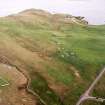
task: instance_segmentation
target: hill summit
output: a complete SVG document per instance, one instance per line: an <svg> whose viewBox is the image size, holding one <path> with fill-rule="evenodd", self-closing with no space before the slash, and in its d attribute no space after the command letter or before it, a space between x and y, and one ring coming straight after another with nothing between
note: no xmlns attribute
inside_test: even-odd
<svg viewBox="0 0 105 105"><path fill-rule="evenodd" d="M52 23L55 19L56 22L67 23L73 23L81 25L87 25L88 23L85 19L84 21L84 17L78 16L73 16L69 14L60 14L62 13L58 14L57 13L55 14L42 10L38 9L29 9L25 10L17 14L11 16L18 16L33 17L37 17L35 18L37 21L37 18L46 18L49 22L49 19Z"/></svg>

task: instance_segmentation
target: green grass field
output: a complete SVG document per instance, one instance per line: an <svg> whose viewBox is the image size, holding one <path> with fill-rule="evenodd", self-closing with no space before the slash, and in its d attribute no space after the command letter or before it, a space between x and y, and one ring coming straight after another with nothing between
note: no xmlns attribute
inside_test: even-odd
<svg viewBox="0 0 105 105"><path fill-rule="evenodd" d="M64 92L64 96L62 95L62 101L64 105L75 105L75 104L82 93L86 90L89 85L95 78L97 74L98 73L99 73L101 68L105 65L105 25L100 26L90 25L79 25L75 23L71 23L67 24L61 21L61 22L57 21L54 25L53 22L48 18L50 17L33 16L32 14L32 19L29 18L24 16L22 17L8 18L0 19L0 34L1 46L4 45L7 49L5 50L1 47L4 51L5 52L9 52L5 54L8 58L24 66L27 71L30 75L30 78L32 78L31 89L38 93L43 100L48 104L46 105L61 105L62 103L58 101L60 96L57 93L57 92L52 89L50 85L53 84L55 89L56 89L59 84L68 88L68 90ZM33 59L33 54L36 54L38 58ZM75 75L76 70L78 72L79 77ZM3 80L0 79L0 84L3 84ZM75 70L70 68L73 66ZM33 75L31 75L35 73L37 74ZM11 49L13 50L8 50ZM43 89L42 91L40 90Z"/></svg>

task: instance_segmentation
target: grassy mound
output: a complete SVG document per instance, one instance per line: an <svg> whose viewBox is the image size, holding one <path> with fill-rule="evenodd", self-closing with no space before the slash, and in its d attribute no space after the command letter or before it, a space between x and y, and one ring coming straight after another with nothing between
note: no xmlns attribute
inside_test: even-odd
<svg viewBox="0 0 105 105"><path fill-rule="evenodd" d="M72 21L72 19L67 20L61 15L55 15L44 13L38 13L34 12L34 13L27 12L25 13L20 13L19 15L6 17L0 19L0 59L4 59L7 58L7 60L13 64L17 65L19 67L24 69L32 80L30 86L31 89L35 92L44 100L47 105L75 105L76 102L80 96L91 82L93 81L96 75L105 64L105 26L92 26L84 24L83 24L82 20L75 20L76 22ZM2 57L5 56L5 58ZM56 17L57 19L54 18Z"/></svg>

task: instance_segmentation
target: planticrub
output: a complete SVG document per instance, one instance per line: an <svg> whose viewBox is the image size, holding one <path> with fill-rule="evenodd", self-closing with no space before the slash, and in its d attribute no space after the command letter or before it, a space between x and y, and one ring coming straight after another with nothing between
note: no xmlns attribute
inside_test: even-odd
<svg viewBox="0 0 105 105"><path fill-rule="evenodd" d="M0 78L0 87L4 87L9 85L9 83L5 78L1 77Z"/></svg>

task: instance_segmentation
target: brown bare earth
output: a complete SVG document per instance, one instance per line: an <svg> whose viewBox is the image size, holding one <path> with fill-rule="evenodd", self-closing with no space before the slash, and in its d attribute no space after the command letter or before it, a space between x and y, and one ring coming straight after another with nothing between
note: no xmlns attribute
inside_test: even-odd
<svg viewBox="0 0 105 105"><path fill-rule="evenodd" d="M27 78L20 72L14 67L8 66L10 65L2 64L1 62L0 67L0 75L2 78L6 78L8 80L9 84L6 86L2 86L4 87L0 88L0 105L36 105L35 97L28 93L25 88L25 85L27 85Z"/></svg>

